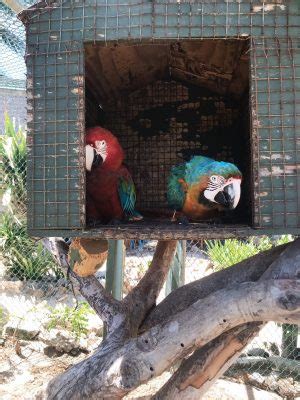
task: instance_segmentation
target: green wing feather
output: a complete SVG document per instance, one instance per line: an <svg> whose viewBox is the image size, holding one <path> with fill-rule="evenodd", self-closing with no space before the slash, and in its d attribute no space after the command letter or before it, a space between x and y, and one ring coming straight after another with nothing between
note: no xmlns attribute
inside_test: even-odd
<svg viewBox="0 0 300 400"><path fill-rule="evenodd" d="M179 164L179 165L172 167L168 182L167 193L167 197L168 203L170 208L174 210L181 210L184 204L185 196L186 196L181 184L177 181L180 179L185 179L186 168L186 164Z"/></svg>
<svg viewBox="0 0 300 400"><path fill-rule="evenodd" d="M122 209L123 209L125 214L128 216L134 215L135 213L136 193L134 184L132 179L129 175L126 177L119 177L118 192L119 196Z"/></svg>

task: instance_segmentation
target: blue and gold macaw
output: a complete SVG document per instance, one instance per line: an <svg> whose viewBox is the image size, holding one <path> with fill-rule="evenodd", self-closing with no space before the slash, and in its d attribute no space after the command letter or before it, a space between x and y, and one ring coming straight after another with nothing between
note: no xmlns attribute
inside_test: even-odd
<svg viewBox="0 0 300 400"><path fill-rule="evenodd" d="M234 210L238 204L240 199L242 175L238 168L232 163L220 161L216 161L210 158L202 156L194 156L191 160L173 167L168 180L167 194L168 204L171 209L175 212L180 212L189 219L197 221L215 217L218 212L226 210Z"/></svg>

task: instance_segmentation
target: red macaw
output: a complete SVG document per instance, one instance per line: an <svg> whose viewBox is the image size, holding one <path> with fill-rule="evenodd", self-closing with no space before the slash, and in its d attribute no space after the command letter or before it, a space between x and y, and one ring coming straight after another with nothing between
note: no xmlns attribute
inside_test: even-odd
<svg viewBox="0 0 300 400"><path fill-rule="evenodd" d="M87 219L104 223L109 223L116 220L121 220L125 219L133 221L141 220L143 217L135 210L136 194L135 187L131 176L125 165L123 165L124 156L124 152L117 139L110 131L98 126L86 130L86 168L87 172L86 187L86 198Z"/></svg>

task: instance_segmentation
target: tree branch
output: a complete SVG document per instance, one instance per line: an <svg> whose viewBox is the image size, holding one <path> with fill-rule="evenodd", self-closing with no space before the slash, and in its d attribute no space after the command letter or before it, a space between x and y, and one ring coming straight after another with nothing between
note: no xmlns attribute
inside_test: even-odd
<svg viewBox="0 0 300 400"><path fill-rule="evenodd" d="M124 305L128 310L128 314L131 320L131 328L136 334L138 329L146 314L154 305L167 277L169 269L175 254L177 243L176 239L172 241L159 241L156 247L156 250L149 268L143 277L137 285L127 296L124 300Z"/></svg>
<svg viewBox="0 0 300 400"><path fill-rule="evenodd" d="M51 237L53 238L43 238L43 244L52 254L65 273L68 274L73 284L87 301L99 316L103 320L107 323L109 332L111 327L112 326L117 327L124 321L124 310L120 301L113 298L105 289L95 276L79 277L72 269L69 262L68 255L69 247L62 238Z"/></svg>
<svg viewBox="0 0 300 400"><path fill-rule="evenodd" d="M191 399L197 399L202 396L239 356L244 348L251 339L257 335L263 324L257 323L255 324L243 325L223 334L217 339L198 350L189 358L183 362L178 370L158 392L154 397L156 399L180 398ZM287 278L292 279L299 276L300 256L300 241L297 240L287 245L278 247L273 250L266 253L263 259L264 265L271 264L262 274L260 279L277 278ZM240 341L240 345L238 349L233 346L241 331L248 329L249 337L243 335L243 340ZM255 258L261 258L262 254L254 257L252 266L255 267ZM202 378L207 376L207 370L210 371L209 379ZM220 360L224 362L224 365L219 365ZM274 253L277 256L273 259ZM280 250L279 255L276 250ZM198 382L202 382L201 386ZM250 260L249 258L246 263Z"/></svg>
<svg viewBox="0 0 300 400"><path fill-rule="evenodd" d="M230 284L246 282L254 282L259 280L262 275L287 247L289 247L289 243L271 249L249 258L231 267L214 273L199 280L192 282L181 287L172 292L159 304L152 311L147 317L140 329L144 331L164 321L179 312L184 310L196 301L209 295L209 294L228 286Z"/></svg>
<svg viewBox="0 0 300 400"><path fill-rule="evenodd" d="M208 389L211 385L210 382L215 380L215 377L222 375L229 367L228 362L232 363L234 359L237 359L241 351L244 347L257 333L257 329L261 324L258 322L241 325L226 332L194 352L191 356L183 361L178 369L160 390L153 396L153 400L198 400Z"/></svg>
<svg viewBox="0 0 300 400"><path fill-rule="evenodd" d="M245 283L236 285L228 289L220 290L204 299L199 300L183 311L177 314L168 322L154 327L140 337L129 340L121 347L112 351L108 344L87 359L72 367L48 385L47 399L68 399L105 398L115 399L121 397L152 377L157 376L196 347L202 346L209 342L226 330L246 322L255 321L273 321L294 323L299 321L300 313L300 283L289 280L270 280L257 283ZM224 310L226 310L226 321L224 317Z"/></svg>

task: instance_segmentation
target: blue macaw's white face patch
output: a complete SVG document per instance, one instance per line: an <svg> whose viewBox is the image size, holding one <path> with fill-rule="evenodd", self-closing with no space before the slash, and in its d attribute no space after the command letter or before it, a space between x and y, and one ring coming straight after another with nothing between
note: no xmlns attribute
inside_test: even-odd
<svg viewBox="0 0 300 400"><path fill-rule="evenodd" d="M228 196L232 200L232 204L231 208L234 209L236 208L239 202L241 193L241 178L230 178L226 180L223 176L216 175L212 175L209 180L208 186L204 192L205 198L212 202L217 203L219 202L215 200L217 195L225 189Z"/></svg>

